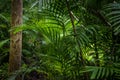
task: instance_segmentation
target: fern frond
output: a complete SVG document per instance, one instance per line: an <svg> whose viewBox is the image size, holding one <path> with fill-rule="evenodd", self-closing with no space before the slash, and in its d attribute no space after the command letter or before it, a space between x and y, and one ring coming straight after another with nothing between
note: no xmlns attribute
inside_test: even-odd
<svg viewBox="0 0 120 80"><path fill-rule="evenodd" d="M87 66L89 67L85 67L89 70L90 69L92 73L91 76L91 80L100 79L108 78L108 77L113 75L114 73L114 68L110 67L99 67L91 66Z"/></svg>
<svg viewBox="0 0 120 80"><path fill-rule="evenodd" d="M120 15L120 4L118 3L112 3L106 6L105 7L105 11L107 12L106 16L114 29L114 34L116 35L120 33L120 26L119 28L120 24L120 17L119 19Z"/></svg>

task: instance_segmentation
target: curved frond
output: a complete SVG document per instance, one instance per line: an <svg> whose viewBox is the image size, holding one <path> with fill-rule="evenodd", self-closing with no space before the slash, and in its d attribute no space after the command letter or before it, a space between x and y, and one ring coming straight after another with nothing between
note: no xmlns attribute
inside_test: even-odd
<svg viewBox="0 0 120 80"><path fill-rule="evenodd" d="M108 19L114 29L114 34L116 35L120 33L120 17L119 19L120 15L120 4L118 3L112 3L106 6L105 7L105 11L107 12L106 17L108 17Z"/></svg>

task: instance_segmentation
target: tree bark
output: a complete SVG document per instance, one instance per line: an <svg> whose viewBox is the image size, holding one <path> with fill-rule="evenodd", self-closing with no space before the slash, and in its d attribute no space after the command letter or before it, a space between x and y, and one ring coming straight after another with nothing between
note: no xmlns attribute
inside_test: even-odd
<svg viewBox="0 0 120 80"><path fill-rule="evenodd" d="M15 72L15 71L20 69L21 63L21 59L22 45L22 31L20 32L14 33L14 30L12 30L10 33L10 48L9 63L9 73ZM12 5L11 20L11 29L14 29L17 27L21 27L20 26L22 23L22 4L23 6L22 0L12 0Z"/></svg>

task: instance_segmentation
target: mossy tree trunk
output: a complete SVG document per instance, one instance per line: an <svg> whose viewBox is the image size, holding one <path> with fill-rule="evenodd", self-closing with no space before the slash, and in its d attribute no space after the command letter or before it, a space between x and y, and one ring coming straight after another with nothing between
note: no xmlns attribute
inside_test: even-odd
<svg viewBox="0 0 120 80"><path fill-rule="evenodd" d="M10 33L10 48L9 63L9 73L15 72L15 71L20 69L21 63L21 59L22 45L22 32L20 32L14 33L14 30L12 30ZM17 27L21 27L20 26L22 23L22 4L23 6L22 0L12 0L12 5L11 20L11 29L14 29Z"/></svg>

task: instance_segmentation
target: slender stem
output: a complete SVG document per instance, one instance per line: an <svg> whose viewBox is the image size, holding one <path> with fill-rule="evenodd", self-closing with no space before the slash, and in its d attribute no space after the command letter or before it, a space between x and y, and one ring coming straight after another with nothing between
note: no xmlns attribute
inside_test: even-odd
<svg viewBox="0 0 120 80"><path fill-rule="evenodd" d="M82 54L81 46L78 40L77 39L77 34L74 22L74 17L71 10L70 11L70 6L68 1L66 0L66 3L68 11L71 21L72 27L73 27L74 37L76 40L80 50L80 54L82 62L83 66L84 64L84 60Z"/></svg>
<svg viewBox="0 0 120 80"><path fill-rule="evenodd" d="M73 26L74 37L77 42L77 44L79 48L80 52L79 52L82 63L83 67L85 67L85 63L82 53L81 46L77 38L77 34L74 22L74 17L70 8L69 2L66 0L66 5L68 10L69 16L71 20L72 28ZM83 74L85 75L84 78L85 80L89 80L88 75L88 73ZM78 71L78 73L79 73L79 72ZM76 76L76 78L77 78L77 77Z"/></svg>
<svg viewBox="0 0 120 80"><path fill-rule="evenodd" d="M99 55L97 47L97 42L96 35L95 32L93 37L94 39L94 49L96 56L95 60L96 58L96 66L99 66Z"/></svg>
<svg viewBox="0 0 120 80"><path fill-rule="evenodd" d="M115 44L116 46L116 36L114 34L113 29L111 29L112 31L111 30L112 34L112 41L110 49L111 61L112 59L112 58L115 54L115 53L116 49L115 51L116 47Z"/></svg>
<svg viewBox="0 0 120 80"><path fill-rule="evenodd" d="M111 25L107 20L101 13L98 9L97 11L92 9L91 8L92 13L98 17L103 23L110 27L111 27Z"/></svg>

